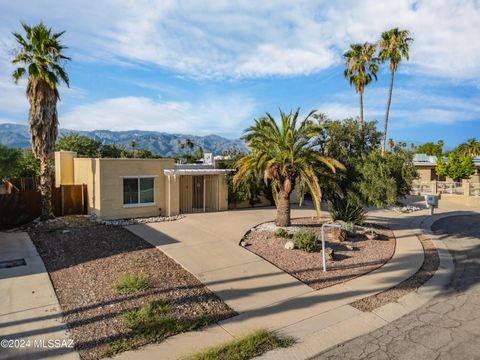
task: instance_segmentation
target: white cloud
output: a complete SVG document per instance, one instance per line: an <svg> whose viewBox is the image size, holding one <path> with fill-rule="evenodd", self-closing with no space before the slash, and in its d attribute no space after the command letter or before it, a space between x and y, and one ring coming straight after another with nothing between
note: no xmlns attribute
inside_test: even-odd
<svg viewBox="0 0 480 360"><path fill-rule="evenodd" d="M480 30L480 6L476 0L394 0L390 1L366 0L324 1L304 0L300 1L276 0L232 2L225 0L195 1L141 0L109 0L93 2L86 7L84 1L74 0L67 3L56 0L46 0L39 4L20 0L5 5L6 23L18 18L43 18L55 22L56 26L67 29L66 39L76 53L76 59L92 59L108 62L136 61L152 63L196 77L261 77L275 75L298 75L316 72L341 62L341 55L350 42L375 41L382 31L395 26L410 29L415 37L409 71L416 71L436 76L460 79L476 79L480 74L480 43L476 40Z"/></svg>
<svg viewBox="0 0 480 360"><path fill-rule="evenodd" d="M480 97L464 98L434 94L430 92L425 92L421 89L395 88L393 92L392 104L389 118L390 126L398 128L415 127L419 125L429 124L446 125L466 121L478 121L478 115L480 111ZM331 118L340 119L359 116L358 96L353 97L351 92L341 92L334 95L331 100L320 104L317 108ZM364 97L364 117L368 120L377 120L383 124L388 88L368 88Z"/></svg>
<svg viewBox="0 0 480 360"><path fill-rule="evenodd" d="M220 98L212 99L207 98L195 103L169 101L165 102L157 101L144 97L126 97L112 98L88 104L77 106L64 114L59 114L60 127L75 130L90 130L97 129L120 130L129 130L133 129L161 131L173 133L190 133L203 135L216 134L232 137L239 136L238 130L243 128L251 119L251 115L255 110L255 102L249 98L237 95L226 95Z"/></svg>

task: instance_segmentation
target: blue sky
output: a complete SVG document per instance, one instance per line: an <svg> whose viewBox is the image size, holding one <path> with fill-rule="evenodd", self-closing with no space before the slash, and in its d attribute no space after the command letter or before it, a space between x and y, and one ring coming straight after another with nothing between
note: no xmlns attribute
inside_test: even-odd
<svg viewBox="0 0 480 360"><path fill-rule="evenodd" d="M231 138L239 137L243 130L266 111L276 114L279 108L286 110L299 107L305 112L316 109L338 119L358 115L358 96L343 77L342 54L352 42L376 41L382 31L396 26L410 30L415 38L409 63L401 64L396 78L392 103L389 137L416 142L443 139L449 148L469 137L480 136L480 43L477 38L480 33L480 1L431 0L427 1L297 1L277 0L233 2L229 1L101 0L91 3L74 0L2 1L0 7L0 121L27 124L28 103L24 95L25 81L15 86L10 79L12 50L15 46L10 32L21 30L19 20L34 24L41 20L56 30L67 30L63 40L73 61L67 65L72 87L60 89L62 100L59 105L60 127L80 130L103 129L120 130L139 129L203 135L214 133ZM377 119L382 126L388 88L388 70L382 66L378 81L369 86L364 95L366 119Z"/></svg>

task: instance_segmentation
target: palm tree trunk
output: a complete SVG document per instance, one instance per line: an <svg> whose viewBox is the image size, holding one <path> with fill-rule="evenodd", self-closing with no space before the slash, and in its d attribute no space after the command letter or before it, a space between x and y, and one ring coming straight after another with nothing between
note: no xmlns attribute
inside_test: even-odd
<svg viewBox="0 0 480 360"><path fill-rule="evenodd" d="M58 118L56 106L58 98L58 93L56 89L51 89L49 85L43 80L30 79L27 88L27 94L30 104L29 117L30 133L30 137L32 145L32 150L36 158L40 160L40 180L41 202L41 219L46 220L54 217L52 209L51 199L52 181L52 176L50 164L50 160L54 149L58 128Z"/></svg>
<svg viewBox="0 0 480 360"><path fill-rule="evenodd" d="M363 114L363 91L360 91L359 93L360 109L360 124L363 128L364 119Z"/></svg>
<svg viewBox="0 0 480 360"><path fill-rule="evenodd" d="M388 97L386 110L384 124L383 141L382 152L382 156L383 158L386 149L387 129L388 125L388 121L389 113L391 102L393 88L394 76L394 71L392 68L391 72L390 81L389 95Z"/></svg>
<svg viewBox="0 0 480 360"><path fill-rule="evenodd" d="M277 226L284 227L290 226L291 222L290 211L290 194L283 191L279 192L277 202L277 211L275 223Z"/></svg>
<svg viewBox="0 0 480 360"><path fill-rule="evenodd" d="M42 157L40 160L40 181L41 203L40 201L41 209L41 220L46 220L54 218L52 207L52 180L51 167L50 162L48 157Z"/></svg>

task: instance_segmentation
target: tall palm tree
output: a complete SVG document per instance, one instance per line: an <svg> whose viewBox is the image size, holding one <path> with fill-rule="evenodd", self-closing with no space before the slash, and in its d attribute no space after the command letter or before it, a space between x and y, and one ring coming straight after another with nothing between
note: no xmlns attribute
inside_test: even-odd
<svg viewBox="0 0 480 360"><path fill-rule="evenodd" d="M466 143L464 143L460 144L457 148L457 152L465 156L469 156L473 157L480 156L480 141L477 141L476 138L469 138Z"/></svg>
<svg viewBox="0 0 480 360"><path fill-rule="evenodd" d="M346 67L344 71L344 75L351 85L355 86L356 91L359 95L360 105L360 123L362 126L364 121L363 112L363 93L365 88L373 79L377 79L378 64L375 55L376 49L376 45L367 42L363 44L351 44L349 50L343 54L346 63Z"/></svg>
<svg viewBox="0 0 480 360"><path fill-rule="evenodd" d="M69 58L63 55L63 50L67 48L62 45L59 39L65 32L54 33L42 23L32 27L22 23L25 33L25 37L18 33L12 33L19 46L11 63L21 65L11 74L16 84L23 76L27 76L27 84L26 95L30 104L29 116L30 136L33 152L36 158L40 160L41 219L45 220L53 217L51 200L52 178L50 162L53 152L58 130L58 116L56 107L59 96L57 85L62 82L69 86L69 77L62 66Z"/></svg>
<svg viewBox="0 0 480 360"><path fill-rule="evenodd" d="M254 125L246 129L245 134L242 138L252 151L238 160L235 166L238 170L234 177L234 185L238 186L242 179L251 174L262 174L265 182L271 184L277 208L276 225L284 227L290 225L290 196L296 184L297 180L308 188L313 198L318 215L320 215L320 206L321 192L318 178L315 173L315 168L324 164L333 172L338 168L344 168L342 164L334 159L320 155L314 148L311 138L318 135L319 129L310 119L312 112L297 126L299 111L287 114L280 110L280 127L270 113L256 121Z"/></svg>
<svg viewBox="0 0 480 360"><path fill-rule="evenodd" d="M410 36L410 32L407 30L399 30L397 27L390 30L383 32L381 36L381 39L378 44L379 48L379 58L381 62L389 61L390 73L390 84L385 116L382 149L382 157L385 151L387 135L388 120L393 88L394 76L400 62L404 59L409 60L409 49L410 43L414 40Z"/></svg>

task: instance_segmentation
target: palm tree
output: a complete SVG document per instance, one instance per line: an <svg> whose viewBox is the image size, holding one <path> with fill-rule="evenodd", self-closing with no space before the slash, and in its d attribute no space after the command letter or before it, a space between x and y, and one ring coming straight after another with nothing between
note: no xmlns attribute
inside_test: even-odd
<svg viewBox="0 0 480 360"><path fill-rule="evenodd" d="M457 148L457 152L465 156L469 156L473 157L480 156L480 142L475 139L477 138L469 138L466 143L464 143L460 144Z"/></svg>
<svg viewBox="0 0 480 360"><path fill-rule="evenodd" d="M375 57L376 45L367 42L363 44L351 44L349 50L343 54L346 62L346 67L344 71L344 75L351 85L355 86L356 91L359 95L360 105L360 123L362 126L364 121L363 112L363 93L365 88L374 78L377 79L377 75L378 67L377 60Z"/></svg>
<svg viewBox="0 0 480 360"><path fill-rule="evenodd" d="M61 81L69 87L69 78L62 65L71 58L64 56L62 52L66 47L62 45L59 39L65 32L54 33L42 23L32 27L22 23L25 33L25 37L18 33L12 33L20 47L15 52L15 56L11 63L21 65L11 74L16 84L25 74L28 80L26 94L30 104L29 116L30 136L33 153L40 163L41 219L45 220L53 217L51 199L52 181L50 160L51 160L57 135L58 127L57 101L60 99L57 86Z"/></svg>
<svg viewBox="0 0 480 360"><path fill-rule="evenodd" d="M324 163L333 173L338 168L344 168L342 164L331 158L320 155L313 147L312 136L318 135L319 129L310 119L312 112L297 126L297 121L299 114L299 109L294 113L285 114L280 110L280 126L278 126L274 118L269 114L255 121L254 125L245 130L245 134L242 138L252 151L238 160L235 165L238 170L234 177L234 185L238 186L243 178L251 174L263 175L264 182L271 185L277 207L276 224L283 227L290 225L290 196L297 182L305 184L312 195L317 212L320 216L320 206L321 192L318 178L314 169Z"/></svg>
<svg viewBox="0 0 480 360"><path fill-rule="evenodd" d="M384 153L386 145L387 131L389 113L391 102L394 78L394 74L397 69L400 62L404 59L409 59L409 45L414 40L410 36L410 32L407 30L400 30L397 28L393 28L393 29L383 32L378 45L379 47L379 58L381 62L390 61L390 81L389 94L387 102L384 124L382 151L382 157Z"/></svg>

